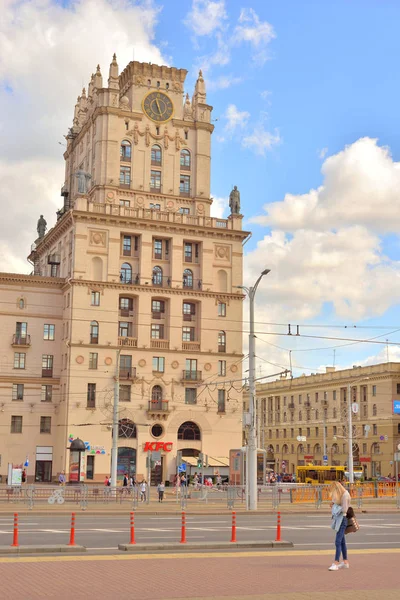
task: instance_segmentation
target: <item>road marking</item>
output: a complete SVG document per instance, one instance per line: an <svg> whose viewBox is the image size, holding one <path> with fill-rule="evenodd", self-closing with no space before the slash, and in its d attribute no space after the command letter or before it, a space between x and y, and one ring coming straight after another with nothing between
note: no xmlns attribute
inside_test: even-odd
<svg viewBox="0 0 400 600"><path fill-rule="evenodd" d="M400 533L400 532L395 532L397 533L367 533L364 535L369 536L395 536L399 537Z"/></svg>

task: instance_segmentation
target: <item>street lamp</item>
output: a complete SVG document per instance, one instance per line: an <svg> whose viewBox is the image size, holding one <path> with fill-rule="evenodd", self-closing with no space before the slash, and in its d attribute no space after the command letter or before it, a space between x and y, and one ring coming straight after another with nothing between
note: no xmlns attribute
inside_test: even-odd
<svg viewBox="0 0 400 600"><path fill-rule="evenodd" d="M245 291L249 299L250 324L249 343L249 402L250 424L248 440L248 451L247 455L248 475L248 505L250 510L257 510L257 431L256 408L255 377L255 346L254 323L254 305L255 295L259 284L262 278L271 271L265 268L252 287L236 286Z"/></svg>
<svg viewBox="0 0 400 600"><path fill-rule="evenodd" d="M348 461L349 481L350 485L354 483L354 473L353 450L353 435L352 414L351 391L351 386L361 381L365 381L369 379L369 377L362 377L348 384L347 392L348 396L348 442L349 448Z"/></svg>

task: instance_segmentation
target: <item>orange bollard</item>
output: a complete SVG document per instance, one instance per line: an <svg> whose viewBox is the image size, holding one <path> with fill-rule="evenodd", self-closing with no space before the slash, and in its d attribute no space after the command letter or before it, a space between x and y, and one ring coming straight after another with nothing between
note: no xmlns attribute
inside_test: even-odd
<svg viewBox="0 0 400 600"><path fill-rule="evenodd" d="M14 521L13 540L12 547L17 547L19 546L18 539L18 513L14 513Z"/></svg>
<svg viewBox="0 0 400 600"><path fill-rule="evenodd" d="M71 515L71 524L70 537L69 546L74 546L75 544L75 515L74 511Z"/></svg>
<svg viewBox="0 0 400 600"><path fill-rule="evenodd" d="M232 511L232 530L231 539L231 543L235 543L237 542L236 535L236 512L234 511Z"/></svg>
<svg viewBox="0 0 400 600"><path fill-rule="evenodd" d="M279 542L281 541L281 516L279 511L277 514L277 525L276 540L274 541Z"/></svg>
<svg viewBox="0 0 400 600"><path fill-rule="evenodd" d="M134 520L134 512L130 512L130 542L129 542L131 545L136 543L135 540Z"/></svg>
<svg viewBox="0 0 400 600"><path fill-rule="evenodd" d="M185 511L182 511L182 517L181 534L181 538L180 543L186 543L186 516Z"/></svg>

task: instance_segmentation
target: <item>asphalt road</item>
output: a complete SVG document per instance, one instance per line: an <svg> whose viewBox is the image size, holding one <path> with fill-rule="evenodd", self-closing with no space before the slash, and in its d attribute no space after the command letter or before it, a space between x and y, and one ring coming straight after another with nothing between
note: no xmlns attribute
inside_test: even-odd
<svg viewBox="0 0 400 600"><path fill-rule="evenodd" d="M76 543L87 547L88 551L92 553L109 554L111 550L116 550L119 543L129 543L129 512L125 515L94 515L76 514ZM293 542L297 550L313 550L333 548L334 534L330 527L330 515L312 514L282 515L282 539ZM360 531L347 537L349 548L400 548L400 514L366 515L358 514ZM38 515L32 514L19 517L19 544L66 544L69 540L70 517L66 515ZM135 514L135 531L137 543L171 543L180 541L180 517L171 515L159 516L150 516ZM210 542L229 541L231 532L231 520L229 515L189 515L187 517L187 542ZM275 540L276 531L276 519L274 515L245 515L237 514L237 541ZM0 516L0 545L8 545L12 543L12 516Z"/></svg>

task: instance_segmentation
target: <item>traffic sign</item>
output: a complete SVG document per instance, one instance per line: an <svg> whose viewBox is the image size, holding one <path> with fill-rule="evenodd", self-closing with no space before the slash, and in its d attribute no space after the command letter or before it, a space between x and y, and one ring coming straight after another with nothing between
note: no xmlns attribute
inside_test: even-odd
<svg viewBox="0 0 400 600"><path fill-rule="evenodd" d="M324 455L323 458L324 461L327 461L328 460L328 456L326 455Z"/></svg>
<svg viewBox="0 0 400 600"><path fill-rule="evenodd" d="M323 461L323 466L328 466L328 461L329 460L325 459Z"/></svg>
<svg viewBox="0 0 400 600"><path fill-rule="evenodd" d="M186 463L183 463L178 466L178 472L186 472Z"/></svg>
<svg viewBox="0 0 400 600"><path fill-rule="evenodd" d="M359 410L359 406L358 403L354 402L353 404L352 402L352 411L353 413L357 414Z"/></svg>

